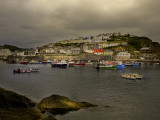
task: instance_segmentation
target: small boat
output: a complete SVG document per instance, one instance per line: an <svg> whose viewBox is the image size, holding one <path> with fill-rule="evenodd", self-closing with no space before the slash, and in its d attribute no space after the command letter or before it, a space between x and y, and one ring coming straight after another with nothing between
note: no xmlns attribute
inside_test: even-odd
<svg viewBox="0 0 160 120"><path fill-rule="evenodd" d="M125 68L125 64L120 64L122 65L117 65L117 68L120 69L121 68Z"/></svg>
<svg viewBox="0 0 160 120"><path fill-rule="evenodd" d="M133 66L140 66L142 64L140 63L134 63Z"/></svg>
<svg viewBox="0 0 160 120"><path fill-rule="evenodd" d="M85 63L82 63L78 62L77 64L76 62L74 66L85 66Z"/></svg>
<svg viewBox="0 0 160 120"><path fill-rule="evenodd" d="M65 61L60 61L62 62L58 62L52 63L52 67L67 68L67 62Z"/></svg>
<svg viewBox="0 0 160 120"><path fill-rule="evenodd" d="M122 75L123 78L130 79L135 79L133 80L138 79L142 79L143 77L143 75L141 74L136 73L132 74L126 74Z"/></svg>
<svg viewBox="0 0 160 120"><path fill-rule="evenodd" d="M38 61L31 60L29 63L30 64L38 64Z"/></svg>
<svg viewBox="0 0 160 120"><path fill-rule="evenodd" d="M75 63L76 62L70 61L68 63L69 68L70 67L74 67Z"/></svg>
<svg viewBox="0 0 160 120"><path fill-rule="evenodd" d="M42 64L52 64L54 62L52 61L48 60L46 61L42 61Z"/></svg>
<svg viewBox="0 0 160 120"><path fill-rule="evenodd" d="M19 63L21 64L25 64L25 65L29 63L30 62L24 61Z"/></svg>
<svg viewBox="0 0 160 120"><path fill-rule="evenodd" d="M84 64L88 65L92 65L94 63L90 61L90 60Z"/></svg>
<svg viewBox="0 0 160 120"><path fill-rule="evenodd" d="M96 69L101 69L112 70L116 69L117 66L115 65L104 65L100 66L102 65L97 65Z"/></svg>
<svg viewBox="0 0 160 120"><path fill-rule="evenodd" d="M39 72L39 69L33 68L28 69L24 69L18 68L19 69L15 69L14 68L13 73L28 73L35 72Z"/></svg>
<svg viewBox="0 0 160 120"><path fill-rule="evenodd" d="M133 64L128 62L124 65L127 66L133 66Z"/></svg>
<svg viewBox="0 0 160 120"><path fill-rule="evenodd" d="M35 68L30 69L31 72L39 72L39 69Z"/></svg>

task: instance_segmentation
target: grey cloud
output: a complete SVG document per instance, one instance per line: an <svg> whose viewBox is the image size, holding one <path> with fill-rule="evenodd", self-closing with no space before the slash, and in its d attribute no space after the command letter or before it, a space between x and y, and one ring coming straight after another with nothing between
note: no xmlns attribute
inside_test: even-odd
<svg viewBox="0 0 160 120"><path fill-rule="evenodd" d="M160 37L159 33L160 27L159 23L160 19L159 10L160 12L159 4L160 2L157 0L152 1L146 0L140 0L142 1L135 0L131 0L131 4L126 0L121 0L121 2L117 0L110 1L108 0L103 0L99 1L95 0L80 0L82 1L74 0L76 1L68 0L68 2L61 0L58 1L54 0L4 0L0 0L0 44L12 44L24 47L37 47L34 45L40 45L65 39L68 39L81 36L91 35L108 32L116 32L129 33L149 37L155 41L160 41L159 37Z"/></svg>

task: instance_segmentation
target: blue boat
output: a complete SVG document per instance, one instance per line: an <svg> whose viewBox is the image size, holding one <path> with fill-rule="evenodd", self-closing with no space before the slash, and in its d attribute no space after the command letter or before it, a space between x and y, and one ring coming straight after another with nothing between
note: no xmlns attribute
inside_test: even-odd
<svg viewBox="0 0 160 120"><path fill-rule="evenodd" d="M125 64L120 64L122 65L117 65L117 68L120 69L121 68L125 68Z"/></svg>
<svg viewBox="0 0 160 120"><path fill-rule="evenodd" d="M134 63L133 66L140 66L142 64L140 63Z"/></svg>

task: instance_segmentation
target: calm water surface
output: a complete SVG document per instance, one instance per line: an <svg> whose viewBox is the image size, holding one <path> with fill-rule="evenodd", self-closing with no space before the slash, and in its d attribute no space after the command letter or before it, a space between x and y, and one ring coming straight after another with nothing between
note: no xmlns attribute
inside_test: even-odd
<svg viewBox="0 0 160 120"><path fill-rule="evenodd" d="M128 67L124 70L102 70L98 71L93 67L89 66L83 67L73 67L65 69L53 68L49 65L34 65L6 64L2 62L0 64L0 74L1 72L0 81L0 87L7 89L12 90L20 94L24 95L37 102L38 102L45 97L55 94L66 96L73 100L78 101L86 101L98 105L98 107L86 109L82 109L78 111L74 112L61 116L55 116L59 120L121 120L159 120L160 118L160 66L150 66L132 67ZM12 70L19 67L24 68L36 67L40 69L40 72L36 74L33 73L29 74L13 74ZM125 73L141 73L144 75L144 79L140 80L128 80L121 78L121 75Z"/></svg>

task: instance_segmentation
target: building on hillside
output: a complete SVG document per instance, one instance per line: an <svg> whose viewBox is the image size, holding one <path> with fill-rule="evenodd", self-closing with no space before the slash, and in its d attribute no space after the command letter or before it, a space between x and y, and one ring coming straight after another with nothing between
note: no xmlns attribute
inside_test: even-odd
<svg viewBox="0 0 160 120"><path fill-rule="evenodd" d="M117 53L115 57L117 61L118 60L126 60L130 59L131 55L131 54L126 51L127 52L121 52Z"/></svg>
<svg viewBox="0 0 160 120"><path fill-rule="evenodd" d="M66 55L76 55L80 54L81 50L81 48L77 47L75 48L71 48L67 50L66 51Z"/></svg>
<svg viewBox="0 0 160 120"><path fill-rule="evenodd" d="M101 42L103 43L99 43L99 48L103 48L110 47L119 46L120 44L121 43L113 42Z"/></svg>
<svg viewBox="0 0 160 120"><path fill-rule="evenodd" d="M82 47L82 51L88 53L94 53L94 49L98 49L98 44L84 44Z"/></svg>
<svg viewBox="0 0 160 120"><path fill-rule="evenodd" d="M36 56L36 51L34 50L25 50L24 52L24 56Z"/></svg>
<svg viewBox="0 0 160 120"><path fill-rule="evenodd" d="M152 60L156 58L156 50L154 48L148 47L144 47L140 49L141 58L142 57L145 59Z"/></svg>
<svg viewBox="0 0 160 120"><path fill-rule="evenodd" d="M103 54L107 56L110 55L110 56L113 55L113 51L109 49L105 50L104 50Z"/></svg>
<svg viewBox="0 0 160 120"><path fill-rule="evenodd" d="M100 38L96 37L95 39L95 36L92 40L92 42L97 42L95 43L102 42L103 42L102 39L103 38Z"/></svg>
<svg viewBox="0 0 160 120"><path fill-rule="evenodd" d="M16 56L25 56L25 53L24 55L25 51L21 51L21 52L16 51L14 52Z"/></svg>
<svg viewBox="0 0 160 120"><path fill-rule="evenodd" d="M60 50L59 48L59 53L62 54L66 54L66 49L65 48L61 48Z"/></svg>
<svg viewBox="0 0 160 120"><path fill-rule="evenodd" d="M45 48L45 54L54 54L54 49L52 48Z"/></svg>
<svg viewBox="0 0 160 120"><path fill-rule="evenodd" d="M0 49L0 56L3 57L3 56L6 57L13 54L12 53L9 49Z"/></svg>
<svg viewBox="0 0 160 120"><path fill-rule="evenodd" d="M70 39L72 40L66 40L60 41L61 44L65 44L78 43L82 43L86 40L82 39L72 39L74 40Z"/></svg>
<svg viewBox="0 0 160 120"><path fill-rule="evenodd" d="M113 51L118 52L123 52L127 50L123 47L117 47L113 49L115 50Z"/></svg>
<svg viewBox="0 0 160 120"><path fill-rule="evenodd" d="M131 58L134 59L140 59L141 55L140 57L140 51L133 51L133 55L131 55Z"/></svg>
<svg viewBox="0 0 160 120"><path fill-rule="evenodd" d="M99 55L103 55L103 49L94 49L94 54Z"/></svg>

